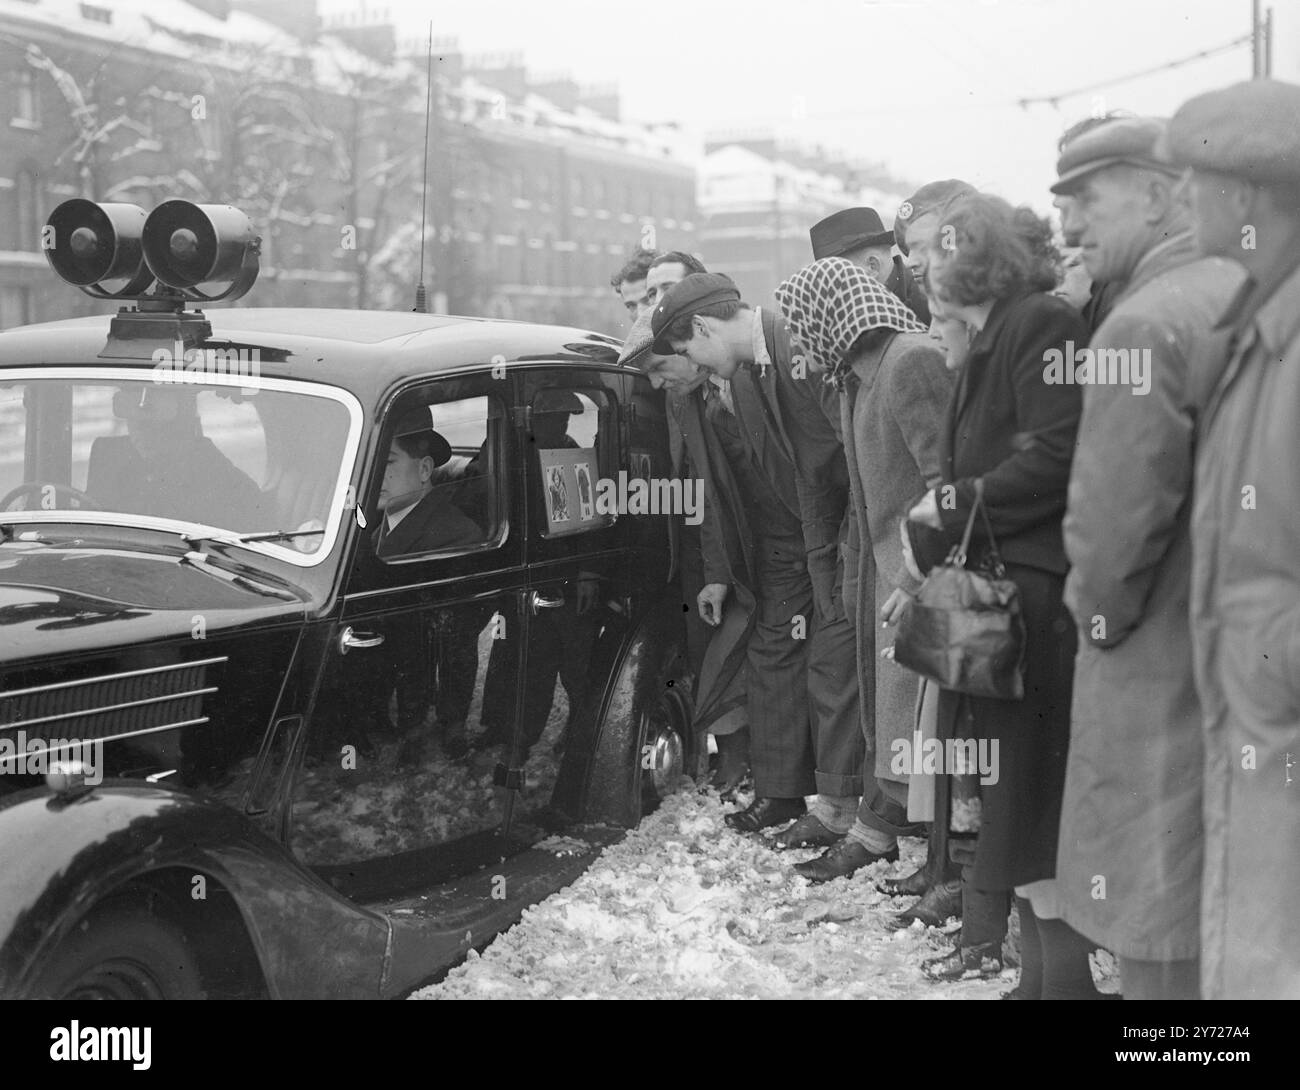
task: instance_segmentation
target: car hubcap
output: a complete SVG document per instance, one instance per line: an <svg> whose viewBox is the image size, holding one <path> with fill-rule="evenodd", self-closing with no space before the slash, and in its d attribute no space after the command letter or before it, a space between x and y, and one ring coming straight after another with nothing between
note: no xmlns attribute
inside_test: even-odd
<svg viewBox="0 0 1300 1090"><path fill-rule="evenodd" d="M165 998L163 990L148 969L136 962L124 959L112 959L92 968L68 988L64 998L72 999L119 1000L145 1000Z"/></svg>
<svg viewBox="0 0 1300 1090"><path fill-rule="evenodd" d="M674 791L685 772L685 748L681 735L675 728L667 709L658 706L650 715L650 720L647 725L646 744L649 748L647 755L650 766L647 770L656 796L662 799Z"/></svg>

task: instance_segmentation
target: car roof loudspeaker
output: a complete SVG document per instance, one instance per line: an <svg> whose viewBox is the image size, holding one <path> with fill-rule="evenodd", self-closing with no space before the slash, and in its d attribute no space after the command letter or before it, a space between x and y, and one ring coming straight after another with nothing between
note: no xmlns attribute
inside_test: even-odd
<svg viewBox="0 0 1300 1090"><path fill-rule="evenodd" d="M80 198L64 201L54 209L47 221L46 257L55 273L66 282L76 285L88 294L103 298L117 298L138 295L146 290L155 277L143 261L142 235L146 219L145 211L137 205L124 203L97 203ZM123 281L122 286L111 290L101 285L111 281Z"/></svg>
<svg viewBox="0 0 1300 1090"><path fill-rule="evenodd" d="M185 200L169 200L156 207L148 216L143 229L144 260L159 282L196 301L212 301L242 296L257 277L260 240L246 214L230 205L199 205ZM225 289L212 296L201 291L198 285L210 285Z"/></svg>

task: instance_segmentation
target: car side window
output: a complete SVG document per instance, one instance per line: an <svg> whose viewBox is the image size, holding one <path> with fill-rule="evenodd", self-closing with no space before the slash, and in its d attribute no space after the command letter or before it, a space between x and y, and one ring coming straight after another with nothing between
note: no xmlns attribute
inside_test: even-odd
<svg viewBox="0 0 1300 1090"><path fill-rule="evenodd" d="M379 489L373 494L376 519L369 531L375 556L387 566L435 555L456 555L500 546L505 537L504 440L507 417L504 403L494 395L454 397L437 388L425 388L398 399L388 417L376 470Z"/></svg>

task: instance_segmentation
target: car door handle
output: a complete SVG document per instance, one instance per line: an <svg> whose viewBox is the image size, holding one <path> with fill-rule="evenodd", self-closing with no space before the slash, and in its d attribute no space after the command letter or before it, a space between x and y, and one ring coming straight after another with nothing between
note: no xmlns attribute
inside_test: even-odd
<svg viewBox="0 0 1300 1090"><path fill-rule="evenodd" d="M339 640L340 654L347 654L349 650L356 649L377 647L383 644L385 638L383 634L365 632L357 633L351 626L347 626L340 635Z"/></svg>
<svg viewBox="0 0 1300 1090"><path fill-rule="evenodd" d="M535 591L531 591L528 598L531 614L536 616L541 609L555 609L563 607L565 603L563 598L552 598L544 596Z"/></svg>

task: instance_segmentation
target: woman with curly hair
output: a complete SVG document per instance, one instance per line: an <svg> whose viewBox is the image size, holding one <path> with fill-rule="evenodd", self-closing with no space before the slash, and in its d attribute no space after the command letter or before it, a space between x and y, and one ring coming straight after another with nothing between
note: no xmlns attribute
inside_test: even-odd
<svg viewBox="0 0 1300 1090"><path fill-rule="evenodd" d="M962 832L978 832L962 881L981 896L966 902L961 936L954 952L925 966L928 974L943 978L1000 970L1007 895L1015 889L1021 919L1022 975L1015 999L1096 997L1087 960L1091 945L1057 917L1054 880L1057 835L1068 745L1075 628L1061 598L1067 568L1061 528L1081 403L1080 387L1046 382L1045 355L1088 340L1087 328L1073 307L1048 293L1056 286L1058 259L1046 220L991 195L972 194L956 198L942 210L932 244L928 283L943 312L965 323L973 334L939 440L942 483L911 509L903 530L913 559L922 572L941 561L961 538L981 480L984 506L1009 578L1018 585L1026 632L1023 700L1002 700L942 692L938 719L941 737L974 737L996 759L992 777L951 776L936 800L936 817ZM990 543L978 518L968 563L976 568L986 560ZM964 838L952 837L955 858Z"/></svg>

